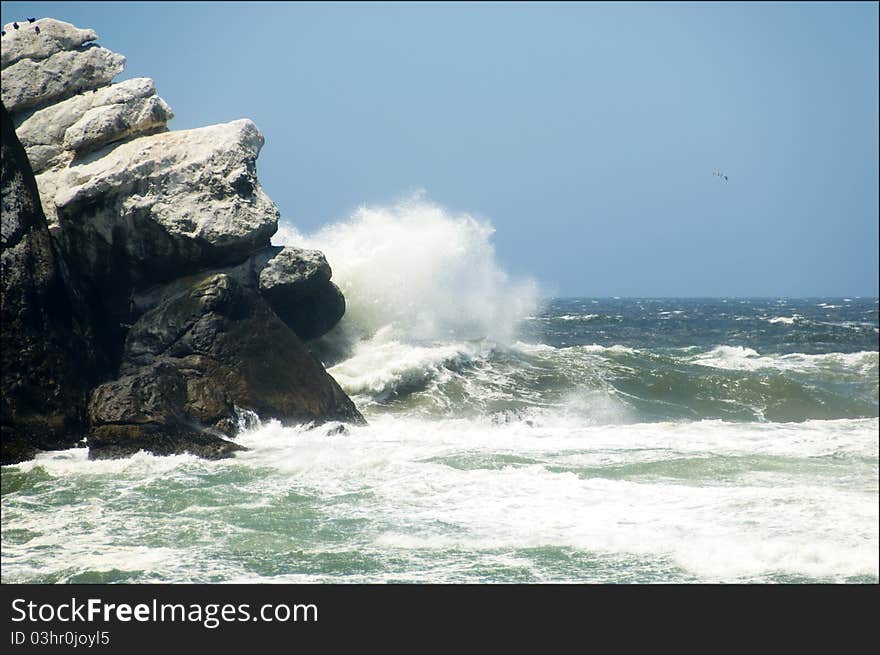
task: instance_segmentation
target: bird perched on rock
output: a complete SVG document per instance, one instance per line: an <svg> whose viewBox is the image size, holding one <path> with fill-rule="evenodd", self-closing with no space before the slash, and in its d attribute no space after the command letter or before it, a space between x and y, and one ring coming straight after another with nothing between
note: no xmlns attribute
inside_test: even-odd
<svg viewBox="0 0 880 655"><path fill-rule="evenodd" d="M40 33L40 29L39 26L35 26L34 29L35 33L39 34Z"/></svg>
<svg viewBox="0 0 880 655"><path fill-rule="evenodd" d="M27 18L27 19L29 23L34 23L36 19L33 17L32 17Z"/></svg>
<svg viewBox="0 0 880 655"><path fill-rule="evenodd" d="M5 30L0 30L0 36L5 36Z"/></svg>
<svg viewBox="0 0 880 655"><path fill-rule="evenodd" d="M13 22L13 27L16 31L17 30L19 29L19 26L17 22Z"/></svg>

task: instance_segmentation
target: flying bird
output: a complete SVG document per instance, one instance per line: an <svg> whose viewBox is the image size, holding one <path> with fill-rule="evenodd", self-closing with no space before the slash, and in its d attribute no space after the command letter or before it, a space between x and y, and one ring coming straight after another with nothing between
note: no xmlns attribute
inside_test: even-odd
<svg viewBox="0 0 880 655"><path fill-rule="evenodd" d="M27 18L27 19L29 23L34 23L36 19L33 17L32 17Z"/></svg>
<svg viewBox="0 0 880 655"><path fill-rule="evenodd" d="M716 169L714 169L712 174L724 180L724 181L728 181L728 176L720 172L720 170Z"/></svg>

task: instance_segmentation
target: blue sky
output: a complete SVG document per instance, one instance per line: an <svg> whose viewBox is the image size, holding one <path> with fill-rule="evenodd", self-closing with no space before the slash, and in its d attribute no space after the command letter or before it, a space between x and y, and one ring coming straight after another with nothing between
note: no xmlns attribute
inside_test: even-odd
<svg viewBox="0 0 880 655"><path fill-rule="evenodd" d="M496 228L495 243L500 262L514 275L531 275L554 294L595 296L878 295L878 7L877 3L613 4L493 3L377 4L3 2L3 22L30 16L50 16L98 31L99 43L128 57L124 77L149 76L175 111L174 130L250 117L268 140L258 162L259 179L286 218L305 232L347 217L359 204L388 204L418 188L439 205L489 218ZM716 167L730 176L726 184L711 174Z"/></svg>

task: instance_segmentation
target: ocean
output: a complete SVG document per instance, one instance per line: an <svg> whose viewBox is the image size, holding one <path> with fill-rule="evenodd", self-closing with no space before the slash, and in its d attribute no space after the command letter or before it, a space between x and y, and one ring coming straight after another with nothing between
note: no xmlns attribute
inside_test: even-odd
<svg viewBox="0 0 880 655"><path fill-rule="evenodd" d="M286 227L277 240L324 249L349 305L341 326L313 347L370 423L362 428L337 424L290 427L252 417L237 440L250 450L221 461L140 453L126 459L89 462L85 448L48 453L2 470L2 582L59 583L211 582L580 583L878 583L878 302L876 298L542 298L537 284L508 276L497 263L488 223L416 200L390 209L361 209L349 220L305 237Z"/></svg>

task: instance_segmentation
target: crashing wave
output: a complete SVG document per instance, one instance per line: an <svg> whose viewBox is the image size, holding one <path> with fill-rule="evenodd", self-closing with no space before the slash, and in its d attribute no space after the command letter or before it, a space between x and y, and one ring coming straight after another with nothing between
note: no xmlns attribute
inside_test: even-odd
<svg viewBox="0 0 880 655"><path fill-rule="evenodd" d="M512 280L499 266L491 240L494 230L490 223L468 214L456 214L428 201L419 193L390 207L360 207L349 220L331 225L312 235L301 235L288 226L282 225L275 237L276 242L323 250L333 269L333 280L342 288L347 300L346 313L338 329L351 342L371 337L388 324L409 342L488 339L505 344L512 339L516 325L523 317L533 314L537 308L538 288L532 280Z"/></svg>

